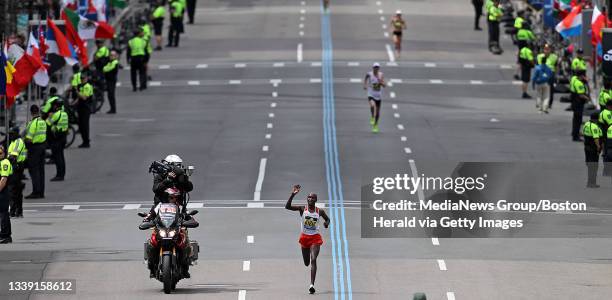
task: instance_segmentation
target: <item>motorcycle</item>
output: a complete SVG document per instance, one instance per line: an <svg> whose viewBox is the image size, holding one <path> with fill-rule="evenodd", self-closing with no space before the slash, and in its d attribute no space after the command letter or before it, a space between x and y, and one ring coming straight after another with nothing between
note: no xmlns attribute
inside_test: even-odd
<svg viewBox="0 0 612 300"><path fill-rule="evenodd" d="M148 243L155 249L159 248L159 258L155 272L155 278L163 283L164 293L169 294L176 289L176 285L179 280L183 279L183 266L180 262L181 256L185 247L190 247L191 251L184 251L188 253L187 263L191 265L197 263L199 248L197 241L191 240L187 245L188 237L187 228L195 228L199 225L196 219L184 217L196 215L199 211L195 210L184 212L175 204L171 203L160 203L159 210L155 219L149 222L144 222L138 227L141 230L153 229L150 241L145 241L145 260L148 259L147 253ZM137 214L141 217L146 217L147 214L141 212Z"/></svg>

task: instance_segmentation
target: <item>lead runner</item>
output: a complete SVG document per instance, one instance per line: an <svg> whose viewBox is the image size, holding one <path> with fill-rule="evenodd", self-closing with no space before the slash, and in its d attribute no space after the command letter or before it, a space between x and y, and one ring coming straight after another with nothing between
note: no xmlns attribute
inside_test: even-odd
<svg viewBox="0 0 612 300"><path fill-rule="evenodd" d="M325 211L316 207L317 195L311 192L307 197L307 206L298 206L292 205L293 198L299 193L301 186L296 184L286 204L285 208L292 211L299 211L301 218L301 234L299 240L301 246L301 250L305 266L311 265L311 283L309 287L309 293L314 295L315 291L314 285L316 276L317 266L316 260L319 254L320 247L323 243L318 224L320 218L325 219L324 227L328 228L330 220Z"/></svg>

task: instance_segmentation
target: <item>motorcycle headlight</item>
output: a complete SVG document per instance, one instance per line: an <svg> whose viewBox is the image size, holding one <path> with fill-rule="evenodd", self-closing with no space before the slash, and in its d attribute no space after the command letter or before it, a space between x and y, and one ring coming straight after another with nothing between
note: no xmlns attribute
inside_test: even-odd
<svg viewBox="0 0 612 300"><path fill-rule="evenodd" d="M168 236L170 237L174 237L176 233L176 231L174 230L169 230L168 232Z"/></svg>
<svg viewBox="0 0 612 300"><path fill-rule="evenodd" d="M168 235L167 234L166 230L163 230L163 229L159 231L159 233L160 237L164 238Z"/></svg>

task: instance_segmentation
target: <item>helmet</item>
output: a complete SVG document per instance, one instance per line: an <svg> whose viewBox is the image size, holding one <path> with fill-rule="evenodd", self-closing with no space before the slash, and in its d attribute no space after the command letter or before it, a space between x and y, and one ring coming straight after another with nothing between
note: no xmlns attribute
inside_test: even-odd
<svg viewBox="0 0 612 300"><path fill-rule="evenodd" d="M180 196L180 190L174 187L170 187L165 190L165 193L169 196Z"/></svg>
<svg viewBox="0 0 612 300"><path fill-rule="evenodd" d="M165 159L162 161L165 163L175 165L181 165L183 161L182 160L178 155L174 154L169 154L171 155L167 155Z"/></svg>

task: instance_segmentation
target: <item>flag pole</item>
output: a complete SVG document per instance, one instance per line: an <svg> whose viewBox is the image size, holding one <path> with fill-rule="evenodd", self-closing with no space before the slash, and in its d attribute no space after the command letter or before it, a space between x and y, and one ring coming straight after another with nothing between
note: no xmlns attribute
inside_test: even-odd
<svg viewBox="0 0 612 300"><path fill-rule="evenodd" d="M2 103L4 107L5 139L5 153L9 152L8 151L8 147L10 142L9 139L9 124L8 103L6 93L6 89L5 87L5 92L2 96ZM5 40L4 31L2 34L2 40L1 46L4 47Z"/></svg>

